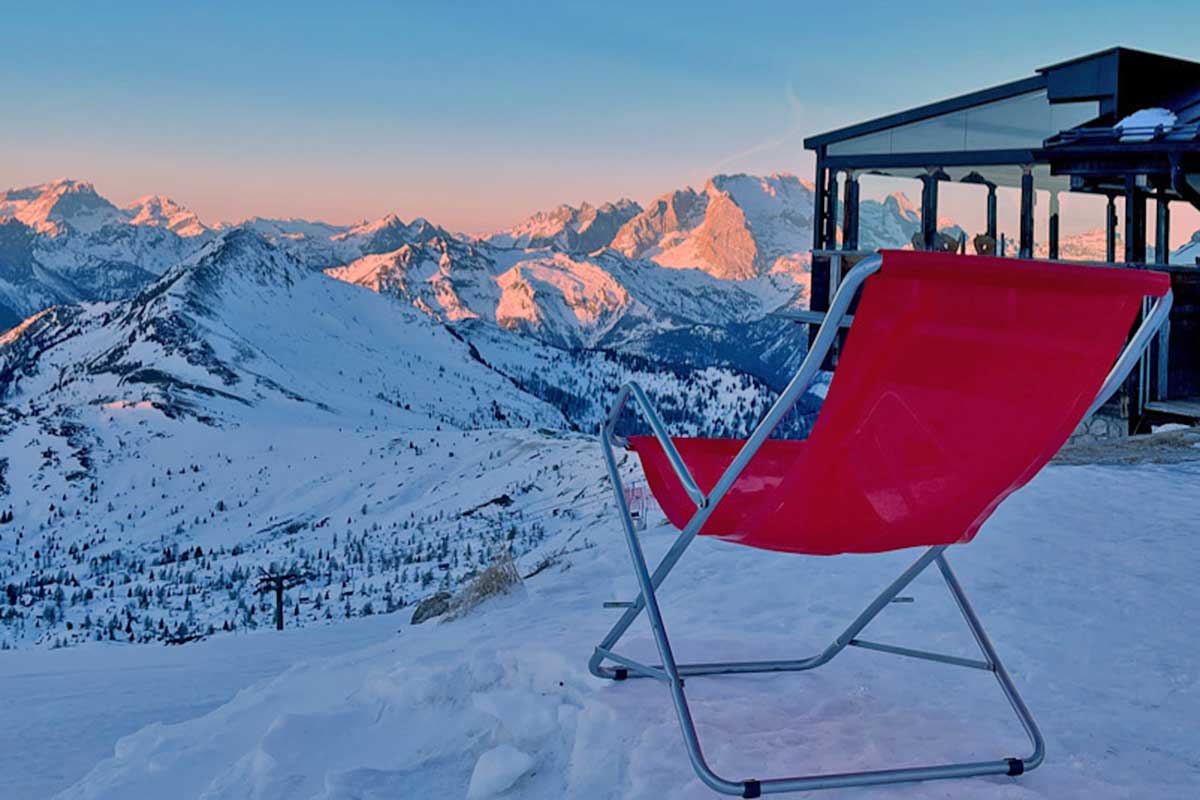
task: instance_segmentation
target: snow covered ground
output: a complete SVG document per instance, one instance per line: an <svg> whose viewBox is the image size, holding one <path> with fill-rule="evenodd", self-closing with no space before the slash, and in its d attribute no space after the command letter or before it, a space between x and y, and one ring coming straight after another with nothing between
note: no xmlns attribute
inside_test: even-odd
<svg viewBox="0 0 1200 800"><path fill-rule="evenodd" d="M619 612L600 608L603 601L633 597L633 581L611 508L590 504L588 538L598 543L532 578L515 595L491 601L457 622L408 627L406 613L296 631L227 636L180 648L87 646L0 654L0 797L42 797L74 780L59 798L389 798L408 797L647 798L712 796L690 770L665 688L649 680L612 684L592 678L585 667L592 648ZM1196 579L1200 566L1195 510L1200 502L1200 461L1168 465L1052 467L1003 505L974 542L949 556L1048 740L1046 765L1018 779L988 778L826 794L829 798L1191 798L1200 795L1200 674L1195 667ZM710 761L719 772L736 778L1023 755L1027 744L995 683L987 674L851 649L811 674L689 679L688 692ZM818 559L782 556L701 539L664 586L664 611L683 660L806 655L818 649L916 554ZM868 630L872 638L974 656L969 635L936 575L926 574L910 588L916 602L890 607ZM649 629L635 625L623 645L630 655L653 658ZM666 550L673 530L659 525L643 534L651 556ZM132 725L163 720L118 740ZM84 761L109 753L84 776ZM238 684L250 687L215 708Z"/></svg>
<svg viewBox="0 0 1200 800"><path fill-rule="evenodd" d="M298 661L341 653L392 636L407 618L402 614L340 620L325 627L290 628L281 633L266 629L240 635L222 636L183 647L133 647L119 643L91 642L72 649L7 651L0 655L0 705L4 710L0 738L0 797L12 800L46 798L77 780L99 761L112 755L115 741L150 724L183 722L230 701L238 691L258 680L276 676Z"/></svg>

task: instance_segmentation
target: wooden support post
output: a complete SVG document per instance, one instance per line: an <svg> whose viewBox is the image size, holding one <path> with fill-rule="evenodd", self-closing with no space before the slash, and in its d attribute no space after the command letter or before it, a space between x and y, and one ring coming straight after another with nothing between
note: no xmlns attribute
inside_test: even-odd
<svg viewBox="0 0 1200 800"><path fill-rule="evenodd" d="M1137 184L1135 176L1129 175L1126 179L1125 204L1124 258L1127 263L1143 265L1146 261L1146 194Z"/></svg>
<svg viewBox="0 0 1200 800"><path fill-rule="evenodd" d="M1019 248L1018 258L1031 258L1034 250L1034 192L1033 165L1024 165L1022 169L1020 211Z"/></svg>
<svg viewBox="0 0 1200 800"><path fill-rule="evenodd" d="M826 169L823 162L823 148L817 152L814 185L813 240L812 273L811 277L812 287L819 287L823 281L828 282L829 274L828 261L817 257L815 252L824 249L824 221L826 185ZM810 310L824 310L828 308L824 293L818 291L810 293L809 302ZM815 339L819 330L819 325L808 325L808 337L810 346Z"/></svg>
<svg viewBox="0 0 1200 800"><path fill-rule="evenodd" d="M1137 176L1131 174L1126 176L1125 197L1125 238L1124 249L1125 261L1130 264L1146 264L1146 194L1137 182ZM1144 414L1142 401L1145 376L1145 362L1143 361L1131 373L1126 382L1126 390L1128 414L1128 430L1131 435L1141 432Z"/></svg>
<svg viewBox="0 0 1200 800"><path fill-rule="evenodd" d="M935 249L937 234L938 200L938 179L934 176L935 168L928 168L928 174L920 177L923 182L921 217L922 241L925 249L930 251Z"/></svg>
<svg viewBox="0 0 1200 800"><path fill-rule="evenodd" d="M816 163L814 187L813 250L820 250L824 248L824 220L826 185L826 170L819 154Z"/></svg>
<svg viewBox="0 0 1200 800"><path fill-rule="evenodd" d="M1170 216L1169 203L1163 190L1159 189L1156 195L1156 233L1155 264L1164 265L1169 263L1170 249Z"/></svg>
<svg viewBox="0 0 1200 800"><path fill-rule="evenodd" d="M1060 206L1058 192L1051 192L1050 197L1049 227L1048 234L1048 258L1051 260L1059 260L1059 254Z"/></svg>
<svg viewBox="0 0 1200 800"><path fill-rule="evenodd" d="M1107 196L1106 219L1105 227L1106 233L1106 261L1110 263L1115 263L1116 259L1116 234L1118 221L1116 209L1116 194L1109 193Z"/></svg>
<svg viewBox="0 0 1200 800"><path fill-rule="evenodd" d="M825 216L826 228L824 236L827 249L837 249L838 243L837 233L838 201L838 189L836 172L830 169L826 194L827 211Z"/></svg>
<svg viewBox="0 0 1200 800"><path fill-rule="evenodd" d="M995 242L997 235L997 197L996 193L997 187L995 183L988 182L987 187L986 233L986 235Z"/></svg>
<svg viewBox="0 0 1200 800"><path fill-rule="evenodd" d="M1169 334L1170 326L1169 322L1161 330L1157 338L1157 346L1152 360L1156 368L1153 385L1153 399L1166 400L1169 396ZM1164 190L1160 188L1156 195L1156 235L1155 264L1164 265L1169 264L1170 252L1170 216L1169 201Z"/></svg>
<svg viewBox="0 0 1200 800"><path fill-rule="evenodd" d="M847 170L845 187L844 191L842 249L847 250L857 250L859 245L859 184L858 179L853 170Z"/></svg>

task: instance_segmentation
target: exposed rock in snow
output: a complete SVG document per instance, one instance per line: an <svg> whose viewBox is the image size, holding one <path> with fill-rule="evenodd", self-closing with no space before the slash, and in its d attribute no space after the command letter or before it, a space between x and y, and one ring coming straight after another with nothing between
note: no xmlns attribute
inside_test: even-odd
<svg viewBox="0 0 1200 800"><path fill-rule="evenodd" d="M410 619L410 624L417 625L445 614L449 611L451 596L449 592L439 592L419 602Z"/></svg>
<svg viewBox="0 0 1200 800"><path fill-rule="evenodd" d="M471 800L493 797L509 789L518 780L532 770L536 763L532 756L508 744L501 744L483 753L479 758L473 771L466 795Z"/></svg>

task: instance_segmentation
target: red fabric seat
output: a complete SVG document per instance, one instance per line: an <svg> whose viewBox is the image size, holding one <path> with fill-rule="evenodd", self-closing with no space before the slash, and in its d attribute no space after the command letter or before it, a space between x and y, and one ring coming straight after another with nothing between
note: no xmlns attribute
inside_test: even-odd
<svg viewBox="0 0 1200 800"><path fill-rule="evenodd" d="M863 553L969 541L1002 500L1028 481L1051 459L1083 418L1124 345L1145 296L1163 296L1170 288L1169 277L1155 272L947 254L886 251L880 272L868 279L831 386L811 436L805 441L768 440L699 533L766 549L810 554ZM629 438L642 462L651 490L672 524L683 528L697 508L676 478L659 443L652 437ZM744 441L682 438L673 440L699 486L707 495Z"/></svg>

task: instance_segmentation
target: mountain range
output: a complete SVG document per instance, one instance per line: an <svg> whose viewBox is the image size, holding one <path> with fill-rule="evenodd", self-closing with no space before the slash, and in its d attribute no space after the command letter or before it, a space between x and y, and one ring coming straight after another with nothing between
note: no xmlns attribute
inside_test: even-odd
<svg viewBox="0 0 1200 800"><path fill-rule="evenodd" d="M645 209L628 199L597 206L563 207L536 215L507 231L484 237L458 236L422 218L407 222L393 215L351 226L256 217L234 224L207 225L179 203L155 194L120 209L84 181L66 180L6 191L0 197L0 327L9 327L49 306L130 298L175 266L186 262L217 238L237 230L251 231L305 267L397 298L448 324L479 319L563 348L621 347L646 354L666 337L680 360L705 365L715 358L690 354L680 344L694 331L699 351L711 354L728 348L713 342L731 325L779 329L770 312L805 302L808 281L806 248L811 239L812 197L810 186L791 175L763 177L716 176L700 192L689 188L666 194ZM919 222L902 195L864 203L864 242L881 245L903 245Z"/></svg>
<svg viewBox="0 0 1200 800"><path fill-rule="evenodd" d="M639 380L672 430L684 435L744 436L805 355L804 330L772 313L806 302L812 218L812 189L794 176L715 176L703 188L672 191L645 207L630 201L556 208L492 236L460 236L422 218L406 222L393 215L352 225L255 217L235 224L209 225L171 199L153 195L119 208L85 182L66 180L4 192L0 200L0 564L8 606L0 608L0 646L69 644L100 638L117 641L183 641L199 633L255 627L270 613L251 580L257 570L291 565L321 578L315 602L290 594L292 625L309 623L396 609L465 580L504 548L519 556L540 546L549 527L586 538L590 523L573 501L600 512L607 499L577 467L595 455L592 437L621 383ZM863 203L863 246L903 246L919 227L919 214L902 194ZM814 420L823 387L820 383L783 425L787 433L802 433Z"/></svg>

